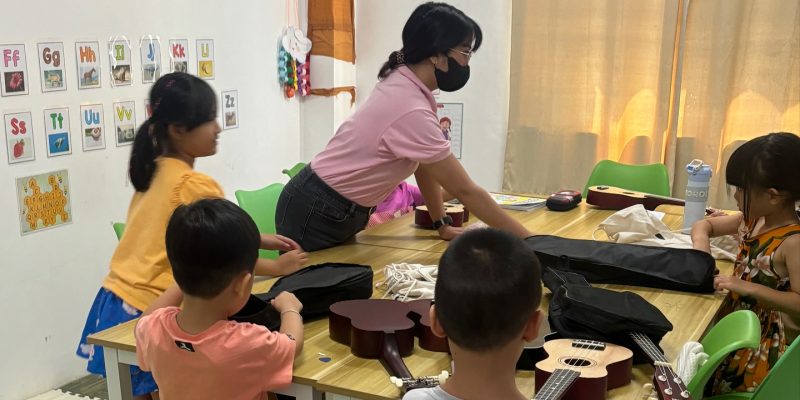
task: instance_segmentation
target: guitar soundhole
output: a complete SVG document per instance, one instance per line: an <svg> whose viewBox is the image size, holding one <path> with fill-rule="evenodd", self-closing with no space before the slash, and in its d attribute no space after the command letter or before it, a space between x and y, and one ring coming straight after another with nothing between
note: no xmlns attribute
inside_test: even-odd
<svg viewBox="0 0 800 400"><path fill-rule="evenodd" d="M570 366L579 367L584 367L588 366L592 364L592 362L588 360L577 358L567 358L562 360L562 364L563 363Z"/></svg>

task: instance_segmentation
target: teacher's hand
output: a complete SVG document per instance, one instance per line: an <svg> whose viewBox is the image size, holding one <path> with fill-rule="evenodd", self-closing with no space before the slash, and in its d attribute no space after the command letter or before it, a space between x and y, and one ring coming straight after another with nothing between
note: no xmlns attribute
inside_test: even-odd
<svg viewBox="0 0 800 400"><path fill-rule="evenodd" d="M448 241L453 239L459 235L463 232L463 228L457 227L453 227L449 225L445 225L438 229L439 235L441 239Z"/></svg>

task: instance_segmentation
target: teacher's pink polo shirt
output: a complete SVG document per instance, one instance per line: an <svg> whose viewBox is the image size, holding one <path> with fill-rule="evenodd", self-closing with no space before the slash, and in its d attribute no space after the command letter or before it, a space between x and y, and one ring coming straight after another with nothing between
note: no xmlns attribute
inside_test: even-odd
<svg viewBox="0 0 800 400"><path fill-rule="evenodd" d="M451 154L450 143L442 135L436 112L436 102L431 92L407 66L400 66L387 77L378 83L370 96L339 128L324 150L311 161L311 168L326 183L343 196L360 205L370 207L377 205L401 182L415 172L419 164L430 164L443 160Z"/></svg>

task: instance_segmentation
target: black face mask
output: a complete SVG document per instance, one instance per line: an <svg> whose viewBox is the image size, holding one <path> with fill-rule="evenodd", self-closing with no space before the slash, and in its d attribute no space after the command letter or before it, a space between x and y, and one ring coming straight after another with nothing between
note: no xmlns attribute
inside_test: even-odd
<svg viewBox="0 0 800 400"><path fill-rule="evenodd" d="M439 89L446 92L452 92L461 89L468 82L470 75L470 69L469 65L463 66L451 57L448 57L448 71L446 72L440 70L434 67L435 78Z"/></svg>

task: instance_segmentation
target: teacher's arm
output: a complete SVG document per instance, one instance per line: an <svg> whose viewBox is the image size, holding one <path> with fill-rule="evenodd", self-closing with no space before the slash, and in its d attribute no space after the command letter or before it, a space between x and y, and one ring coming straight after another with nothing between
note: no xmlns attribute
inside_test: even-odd
<svg viewBox="0 0 800 400"><path fill-rule="evenodd" d="M439 183L427 168L418 168L415 173L415 177L417 184L424 199L432 221L436 221L441 219L445 216L445 212L443 204L443 195L441 187ZM463 232L462 228L453 227L449 225L444 225L438 229L440 237L445 240L451 240Z"/></svg>
<svg viewBox="0 0 800 400"><path fill-rule="evenodd" d="M418 182L428 205L432 219L442 218L444 214L444 209L435 208L440 215L435 215L430 207L433 203L429 202L439 199L438 204L442 204L441 199L441 193L438 189L432 190L433 185L440 185L449 193L453 195L483 222L490 226L507 231L519 237L524 238L533 234L505 212L492 198L486 190L474 183L458 160L452 154L443 160L430 164L420 164L415 175L432 178L436 182L430 183ZM438 196L431 194L434 198L429 199L423 184L432 186L427 188L427 192L437 192Z"/></svg>

